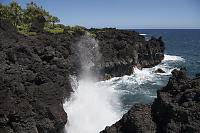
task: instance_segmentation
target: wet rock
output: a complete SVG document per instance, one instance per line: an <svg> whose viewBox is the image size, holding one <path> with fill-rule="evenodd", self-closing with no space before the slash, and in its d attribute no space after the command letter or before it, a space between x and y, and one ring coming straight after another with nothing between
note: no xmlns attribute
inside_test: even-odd
<svg viewBox="0 0 200 133"><path fill-rule="evenodd" d="M195 133L200 131L200 112L199 114L200 108L200 78L192 79L188 78L186 74L186 69L182 67L181 71L175 70L171 73L173 74L168 83L165 87L158 90L157 93L157 97L152 104L137 104L132 107L120 120L111 126L104 129L101 133L159 133Z"/></svg>
<svg viewBox="0 0 200 133"><path fill-rule="evenodd" d="M167 73L165 71L159 68L154 72L157 73Z"/></svg>
<svg viewBox="0 0 200 133"><path fill-rule="evenodd" d="M200 77L200 73L198 73L194 76L199 77Z"/></svg>

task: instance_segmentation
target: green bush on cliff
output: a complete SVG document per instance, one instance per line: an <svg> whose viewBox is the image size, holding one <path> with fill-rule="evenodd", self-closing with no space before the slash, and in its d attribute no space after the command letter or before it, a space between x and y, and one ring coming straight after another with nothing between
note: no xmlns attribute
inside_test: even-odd
<svg viewBox="0 0 200 133"><path fill-rule="evenodd" d="M95 37L96 35L96 34L88 32L87 30L86 33L88 36L92 36Z"/></svg>
<svg viewBox="0 0 200 133"><path fill-rule="evenodd" d="M70 30L66 31L70 34L74 33L74 31Z"/></svg>
<svg viewBox="0 0 200 133"><path fill-rule="evenodd" d="M20 34L29 35L36 35L36 32L29 32L30 26L31 28L31 23L27 24L25 24L17 25L17 30Z"/></svg>
<svg viewBox="0 0 200 133"><path fill-rule="evenodd" d="M59 27L52 28L48 27L44 27L44 30L47 31L48 31L55 34L59 33L63 33L64 29Z"/></svg>

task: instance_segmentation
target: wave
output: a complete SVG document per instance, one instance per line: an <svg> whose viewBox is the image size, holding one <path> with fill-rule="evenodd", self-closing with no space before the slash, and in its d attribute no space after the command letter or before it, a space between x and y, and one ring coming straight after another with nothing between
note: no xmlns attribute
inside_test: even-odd
<svg viewBox="0 0 200 133"><path fill-rule="evenodd" d="M164 60L161 63L154 67L150 68L144 68L141 70L135 67L134 69L134 73L131 75L130 76L126 75L122 77L115 77L110 79L106 81L103 82L107 83L105 82L110 82L127 83L133 83L142 84L148 81L154 80L156 74L157 75L170 75L172 70L177 69L178 69L178 67L170 63L177 62L184 62L185 60L184 58L179 56L169 55L165 54L164 56ZM159 68L163 69L166 73L155 73L155 71ZM134 76L134 81L133 79Z"/></svg>
<svg viewBox="0 0 200 133"><path fill-rule="evenodd" d="M183 57L179 56L169 55L165 54L164 56L164 60L162 61L185 61L185 59Z"/></svg>
<svg viewBox="0 0 200 133"><path fill-rule="evenodd" d="M138 34L141 35L146 36L148 34L140 33L142 34Z"/></svg>
<svg viewBox="0 0 200 133"><path fill-rule="evenodd" d="M183 57L171 55L164 55L164 60L158 65L152 68L144 68L141 70L137 69L139 68L134 68L134 72L131 76L126 75L122 77L115 77L111 79L105 81L101 81L100 84L106 86L111 87L115 90L114 95L118 97L119 97L121 104L120 102L121 107L115 107L122 112L126 112L133 104L138 102L147 103L152 102L157 96L157 92L156 94L157 89L162 87L166 85L169 77L174 69L179 69L179 68L178 64L184 62L185 60ZM160 68L166 72L167 73L158 73L154 72L159 68Z"/></svg>

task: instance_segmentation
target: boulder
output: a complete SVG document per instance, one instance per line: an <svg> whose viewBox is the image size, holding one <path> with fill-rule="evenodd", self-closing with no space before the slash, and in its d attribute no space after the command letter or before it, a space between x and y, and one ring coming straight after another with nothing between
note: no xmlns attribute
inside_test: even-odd
<svg viewBox="0 0 200 133"><path fill-rule="evenodd" d="M199 76L200 78L200 73L197 73L195 76L198 78Z"/></svg>
<svg viewBox="0 0 200 133"><path fill-rule="evenodd" d="M154 72L157 73L167 73L165 71L159 68Z"/></svg>

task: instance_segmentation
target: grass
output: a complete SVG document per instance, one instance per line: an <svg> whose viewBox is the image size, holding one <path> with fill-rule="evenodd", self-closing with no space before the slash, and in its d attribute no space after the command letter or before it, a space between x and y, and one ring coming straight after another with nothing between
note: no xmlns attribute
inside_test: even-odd
<svg viewBox="0 0 200 133"><path fill-rule="evenodd" d="M72 30L68 30L67 32L72 35L73 32L74 34L74 31Z"/></svg>
<svg viewBox="0 0 200 133"><path fill-rule="evenodd" d="M52 28L48 27L44 27L44 30L47 31L48 31L55 34L62 33L63 33L64 29L59 27Z"/></svg>

